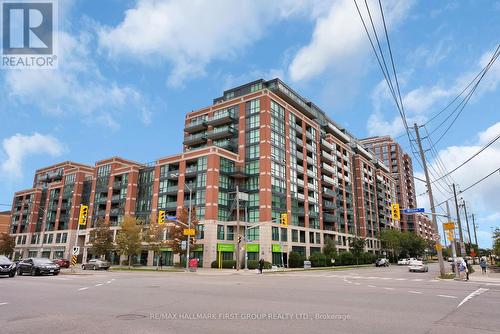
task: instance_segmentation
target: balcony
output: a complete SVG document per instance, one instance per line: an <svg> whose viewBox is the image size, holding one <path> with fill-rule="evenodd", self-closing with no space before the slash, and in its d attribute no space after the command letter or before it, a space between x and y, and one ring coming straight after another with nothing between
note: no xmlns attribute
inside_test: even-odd
<svg viewBox="0 0 500 334"><path fill-rule="evenodd" d="M305 209L303 208L292 209L292 214L295 214L299 216L305 216Z"/></svg>
<svg viewBox="0 0 500 334"><path fill-rule="evenodd" d="M165 193L170 194L177 194L178 190L178 186L169 186L171 187L166 187L164 190Z"/></svg>
<svg viewBox="0 0 500 334"><path fill-rule="evenodd" d="M310 177L315 178L316 176L314 172L309 169L307 169L307 175Z"/></svg>
<svg viewBox="0 0 500 334"><path fill-rule="evenodd" d="M121 195L114 195L112 196L112 200L113 202L120 201L123 197Z"/></svg>
<svg viewBox="0 0 500 334"><path fill-rule="evenodd" d="M297 184L302 187L304 187L304 180L300 179L297 179Z"/></svg>
<svg viewBox="0 0 500 334"><path fill-rule="evenodd" d="M193 135L185 136L183 144L186 145L196 145L204 143L206 143L207 139L206 137L206 133L201 133Z"/></svg>
<svg viewBox="0 0 500 334"><path fill-rule="evenodd" d="M208 129L207 128L207 122L204 120L195 120L197 121L193 121L186 125L184 131L188 133L198 132L199 131Z"/></svg>
<svg viewBox="0 0 500 334"><path fill-rule="evenodd" d="M214 140L231 137L236 133L236 130L231 126L222 126L224 127L215 128L207 133L207 138Z"/></svg>
<svg viewBox="0 0 500 334"><path fill-rule="evenodd" d="M330 154L324 151L322 151L321 154L321 160L329 162L333 162L335 161L334 157Z"/></svg>
<svg viewBox="0 0 500 334"><path fill-rule="evenodd" d="M297 147L301 147L302 149L303 145L303 141L301 139L297 138L296 137L296 141Z"/></svg>
<svg viewBox="0 0 500 334"><path fill-rule="evenodd" d="M192 166L186 167L185 172L186 175L189 175L197 173L197 166L195 165L196 166Z"/></svg>
<svg viewBox="0 0 500 334"><path fill-rule="evenodd" d="M232 151L236 149L236 146L232 144L232 141L230 140L220 140L222 141L217 141L213 142L214 145L218 147L226 149Z"/></svg>
<svg viewBox="0 0 500 334"><path fill-rule="evenodd" d="M321 142L321 146L327 149L332 150L334 149L334 145L333 144L329 142L324 139L322 139Z"/></svg>
<svg viewBox="0 0 500 334"><path fill-rule="evenodd" d="M170 209L176 209L177 207L177 201L170 201L165 203L165 207L167 210Z"/></svg>
<svg viewBox="0 0 500 334"><path fill-rule="evenodd" d="M235 120L233 108L225 110L217 112L217 114L207 120L207 124L212 126L216 126L233 122Z"/></svg>
<svg viewBox="0 0 500 334"><path fill-rule="evenodd" d="M323 183L325 183L335 186L337 186L337 182L332 178L325 175L322 175L322 179Z"/></svg>
<svg viewBox="0 0 500 334"><path fill-rule="evenodd" d="M298 199L302 201L306 200L305 199L305 198L304 194L300 193L298 193L297 196Z"/></svg>
<svg viewBox="0 0 500 334"><path fill-rule="evenodd" d="M315 152L315 150L312 145L308 144L306 144L306 149L311 152Z"/></svg>
<svg viewBox="0 0 500 334"><path fill-rule="evenodd" d="M333 174L337 173L336 172L336 169L331 166L330 165L326 163L322 163L322 168L327 171Z"/></svg>
<svg viewBox="0 0 500 334"><path fill-rule="evenodd" d="M173 171L169 171L166 175L167 179L178 179L179 174L179 170L171 170Z"/></svg>
<svg viewBox="0 0 500 334"><path fill-rule="evenodd" d="M308 156L307 157L307 163L312 164L310 165L314 165L315 164L313 158L312 158Z"/></svg>
<svg viewBox="0 0 500 334"><path fill-rule="evenodd" d="M327 188L323 188L323 197L327 197L332 198L336 197L336 193L332 190Z"/></svg>
<svg viewBox="0 0 500 334"><path fill-rule="evenodd" d="M323 220L326 222L336 222L338 220L336 215L333 214L323 213Z"/></svg>
<svg viewBox="0 0 500 334"><path fill-rule="evenodd" d="M325 200L323 202L323 209L331 210L335 209L335 203L331 201Z"/></svg>
<svg viewBox="0 0 500 334"><path fill-rule="evenodd" d="M297 151L297 159L301 160L302 161L304 160L304 156L302 152Z"/></svg>
<svg viewBox="0 0 500 334"><path fill-rule="evenodd" d="M296 168L298 172L303 174L304 173L304 169L302 165L297 165Z"/></svg>

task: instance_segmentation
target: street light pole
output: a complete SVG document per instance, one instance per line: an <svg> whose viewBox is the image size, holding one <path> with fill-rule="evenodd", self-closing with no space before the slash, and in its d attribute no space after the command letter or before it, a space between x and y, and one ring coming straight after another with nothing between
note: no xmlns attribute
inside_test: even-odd
<svg viewBox="0 0 500 334"><path fill-rule="evenodd" d="M457 221L459 233L460 247L460 256L463 257L465 256L465 247L464 243L463 234L461 223L459 208L459 206L456 193L456 187L454 183L453 184L453 190L455 202L456 211L457 217Z"/></svg>

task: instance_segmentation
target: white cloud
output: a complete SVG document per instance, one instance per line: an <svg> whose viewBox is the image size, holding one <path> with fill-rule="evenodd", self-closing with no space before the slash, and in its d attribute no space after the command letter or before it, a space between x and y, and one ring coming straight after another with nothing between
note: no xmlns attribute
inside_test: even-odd
<svg viewBox="0 0 500 334"><path fill-rule="evenodd" d="M341 69L352 64L353 58L366 56L370 46L364 29L354 4L351 0L340 0L333 3L326 15L317 19L311 42L298 51L289 68L291 78L295 81L307 80L319 75L330 68ZM395 24L404 20L413 4L413 1L384 1L385 12L388 29L393 28ZM370 8L375 9L371 12L379 12L377 2L369 1ZM360 0L360 9L364 17L369 18L366 9ZM380 15L374 15L375 23L381 32L380 20Z"/></svg>
<svg viewBox="0 0 500 334"><path fill-rule="evenodd" d="M493 54L491 50L481 55L474 69L462 74L449 86L438 84L430 86L420 86L408 92L402 97L408 124L419 123L424 123L432 113L436 112L435 108L438 104L443 107L463 90L482 68L487 65ZM400 117L396 110L395 104L385 81L381 81L375 87L372 92L372 102L374 110L368 120L367 125L367 129L370 135L379 135L390 134L394 136L404 132L404 127L389 127L398 123L397 119ZM500 64L495 62L483 79L472 97L468 103L470 104L479 99L484 93L495 91L500 83ZM459 99L449 108L450 112L456 107L461 99ZM389 121L385 119L387 114L398 115L391 117ZM391 110L391 113L384 113L385 110ZM388 128L393 131L386 132ZM400 80L400 84L405 81Z"/></svg>
<svg viewBox="0 0 500 334"><path fill-rule="evenodd" d="M314 5L308 1L284 1L276 2L243 0L237 2L226 0L200 1L167 1L139 0L134 8L127 10L123 21L114 27L105 26L98 29L100 49L107 52L112 58L124 55L136 58L145 63L155 63L167 60L174 66L168 78L168 83L173 86L180 86L187 78L205 75L205 66L214 60L234 58L241 50L249 46L261 37L268 26L282 19L298 15L317 15L317 8L322 8L324 1ZM228 8L234 9L228 14Z"/></svg>
<svg viewBox="0 0 500 334"><path fill-rule="evenodd" d="M37 154L47 154L54 157L62 154L64 150L64 146L55 138L50 135L43 135L35 132L32 136L27 135L17 134L2 141L2 146L6 159L1 164L2 172L6 174L9 177L22 177L22 164L25 157Z"/></svg>
<svg viewBox="0 0 500 334"><path fill-rule="evenodd" d="M125 110L136 110L139 116L141 106L147 103L140 93L133 87L121 85L104 77L100 71L98 66L88 52L92 49L91 43L92 36L87 33L82 33L76 37L63 32L59 32L59 68L55 70L12 70L5 73L5 88L10 99L21 104L36 106L37 109L47 114L70 115L82 116L86 122L96 122L109 127L110 122L98 122L99 119L113 119L113 124L118 124L117 114ZM117 128L115 125L110 128Z"/></svg>
<svg viewBox="0 0 500 334"><path fill-rule="evenodd" d="M500 167L500 142L497 142L489 147L451 175L458 185L457 188L458 198L462 197L467 201L469 209L469 214L474 212L478 220L487 223L491 223L498 222L500 215L500 209L498 206L498 198L500 198L500 173L493 174L492 176L463 193L459 192L489 174L495 169ZM500 134L500 122L494 124L478 134L475 145L465 146L451 146L439 151L438 155L448 171L452 170L474 154L494 137ZM443 182L440 186L433 184L433 192L436 203L440 203L453 195ZM429 209L428 195L424 195L417 198L418 205ZM429 161L429 171L440 171L438 160L434 159ZM417 180L415 183L417 195L426 191L425 184ZM452 199L449 203L452 216L455 217L456 213L454 201ZM415 173L415 177L424 178L423 173ZM444 212L445 204L437 212ZM481 226L483 229L487 226Z"/></svg>

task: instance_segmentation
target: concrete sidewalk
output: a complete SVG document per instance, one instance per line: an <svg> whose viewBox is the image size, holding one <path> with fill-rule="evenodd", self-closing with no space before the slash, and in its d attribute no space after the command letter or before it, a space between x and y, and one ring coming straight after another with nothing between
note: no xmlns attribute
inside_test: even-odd
<svg viewBox="0 0 500 334"><path fill-rule="evenodd" d="M469 281L473 282L490 283L495 283L500 284L500 273L496 273L492 272L488 269L486 275L482 274L482 271L479 265L473 265L474 273L470 274L469 277Z"/></svg>

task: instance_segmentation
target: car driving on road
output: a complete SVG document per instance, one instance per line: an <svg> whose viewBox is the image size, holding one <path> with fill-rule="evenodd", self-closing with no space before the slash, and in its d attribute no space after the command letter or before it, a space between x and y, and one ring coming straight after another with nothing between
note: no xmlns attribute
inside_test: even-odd
<svg viewBox="0 0 500 334"><path fill-rule="evenodd" d="M408 268L410 272L428 272L428 266L421 261L415 260L416 261L412 261Z"/></svg>
<svg viewBox="0 0 500 334"><path fill-rule="evenodd" d="M59 274L60 269L59 265L55 263L51 260L46 258L28 258L23 260L18 264L17 268L17 272L20 276L27 273L33 276L41 275L46 274L53 274L54 276Z"/></svg>
<svg viewBox="0 0 500 334"><path fill-rule="evenodd" d="M380 258L382 259L377 259L375 263L375 266L378 267L383 267L381 266L388 267L390 265L389 260L385 258Z"/></svg>
<svg viewBox="0 0 500 334"><path fill-rule="evenodd" d="M70 266L70 261L67 259L59 258L61 259L54 259L53 261L61 267L59 268L69 268Z"/></svg>
<svg viewBox="0 0 500 334"><path fill-rule="evenodd" d="M0 255L0 275L7 275L10 277L14 277L16 273L16 264L8 259L6 256Z"/></svg>
<svg viewBox="0 0 500 334"><path fill-rule="evenodd" d="M108 270L111 264L110 263L110 262L98 259L91 259L86 263L82 265L82 269L84 270L89 269L96 270L105 269L103 270Z"/></svg>

